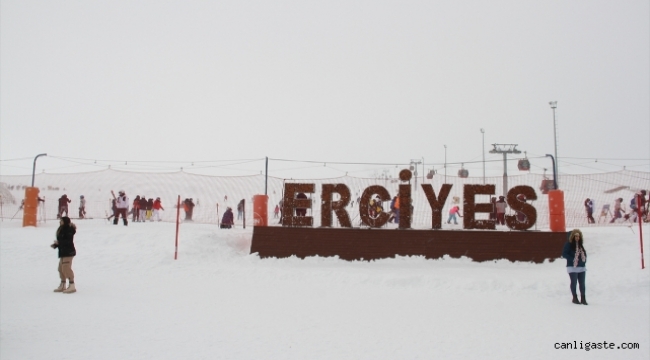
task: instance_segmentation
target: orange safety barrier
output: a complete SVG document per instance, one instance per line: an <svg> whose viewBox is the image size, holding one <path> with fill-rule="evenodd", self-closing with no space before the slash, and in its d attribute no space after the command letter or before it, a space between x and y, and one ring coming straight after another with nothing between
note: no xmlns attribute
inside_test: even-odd
<svg viewBox="0 0 650 360"><path fill-rule="evenodd" d="M562 190L551 190L548 192L549 208L549 224L551 232L564 232L566 231L564 194Z"/></svg>
<svg viewBox="0 0 650 360"><path fill-rule="evenodd" d="M23 211L23 227L30 226L37 226L37 222L38 202L39 188L35 187L27 187L25 190L25 197Z"/></svg>
<svg viewBox="0 0 650 360"><path fill-rule="evenodd" d="M254 226L268 226L268 201L269 197L266 195L253 195L253 218Z"/></svg>

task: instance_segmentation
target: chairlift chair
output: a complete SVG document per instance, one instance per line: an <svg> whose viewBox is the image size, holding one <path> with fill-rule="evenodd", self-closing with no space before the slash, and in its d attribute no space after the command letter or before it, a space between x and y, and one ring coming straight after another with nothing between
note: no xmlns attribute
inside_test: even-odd
<svg viewBox="0 0 650 360"><path fill-rule="evenodd" d="M543 195L544 194L548 194L549 191L555 189L555 185L553 180L552 179L548 179L546 175L546 168L544 168L544 174L543 176L544 178L541 183L540 189Z"/></svg>
<svg viewBox="0 0 650 360"><path fill-rule="evenodd" d="M518 163L518 169L521 171L529 171L530 169L530 161L527 159L526 152L524 152L525 156L524 158L519 160Z"/></svg>
<svg viewBox="0 0 650 360"><path fill-rule="evenodd" d="M461 164L461 168L458 172L458 176L461 178L467 178L469 174L468 170L463 168L463 165L465 164Z"/></svg>
<svg viewBox="0 0 650 360"><path fill-rule="evenodd" d="M530 169L530 163L528 159L520 159L518 162L518 169L521 171L529 171Z"/></svg>

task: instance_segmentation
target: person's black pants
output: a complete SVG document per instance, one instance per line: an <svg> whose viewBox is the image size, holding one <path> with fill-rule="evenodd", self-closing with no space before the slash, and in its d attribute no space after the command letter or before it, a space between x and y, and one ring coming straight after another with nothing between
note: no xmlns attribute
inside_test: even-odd
<svg viewBox="0 0 650 360"><path fill-rule="evenodd" d="M570 283L570 287L572 295L577 295L576 290L576 285L579 284L579 289L582 295L586 295L585 292L586 291L585 286L585 281L586 271L582 271L584 272L577 272L579 273L574 272L569 274L571 282Z"/></svg>
<svg viewBox="0 0 650 360"><path fill-rule="evenodd" d="M124 224L125 225L129 224L128 223L127 218L127 209L125 208L118 208L115 213L115 217L113 221L115 222L112 222L116 225L121 214Z"/></svg>

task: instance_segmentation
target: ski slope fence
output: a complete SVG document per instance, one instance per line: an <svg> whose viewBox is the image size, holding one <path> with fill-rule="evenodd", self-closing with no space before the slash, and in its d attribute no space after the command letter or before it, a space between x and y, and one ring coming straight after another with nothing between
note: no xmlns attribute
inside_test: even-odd
<svg viewBox="0 0 650 360"><path fill-rule="evenodd" d="M253 225L253 195L265 194L265 187L269 197L268 204L269 226L278 226L279 219L274 216L274 208L282 199L285 182L314 183L316 192L308 195L312 200L312 206L307 215L313 216L315 227L320 225L320 195L322 184L347 184L353 197L348 209L354 227L361 227L357 200L365 189L373 184L385 187L392 196L397 194L399 182L394 179L382 179L346 176L322 179L285 179L269 176L267 180L264 175L238 176L215 176L199 175L181 171L166 173L129 172L111 169L93 172L57 174L43 173L35 175L34 186L40 189L39 197L46 200L39 205L38 222L54 221L57 215L59 198L65 193L72 201L69 205L69 217L78 218L79 199L82 194L86 198L86 218L107 218L111 213L112 191L124 190L132 203L137 195L155 199L160 196L163 206L162 221L174 222L176 217L176 201L180 194L182 200L191 198L195 205L192 222L218 224L226 208L231 207L235 215L236 228L243 226L243 219L238 218L237 205L243 198L246 205L244 213L247 227ZM637 191L650 189L650 173L624 170L616 172L583 175L562 175L558 181L559 188L564 191L566 223L567 228L590 226L614 226L631 225L631 220L619 219L611 223L615 199L622 198L624 210L630 212L629 202ZM437 194L444 182L453 185L443 211L443 228L460 229L461 225L446 224L446 215L456 199L462 210L463 184L483 184L483 177L461 177L435 175L432 179L420 178L411 180L413 204L413 214L412 227L418 229L431 228L431 210L421 187L422 183L431 184ZM25 188L31 185L32 175L0 175L0 220L5 221L22 221L21 201L25 195ZM508 189L520 185L531 186L537 192L537 200L529 201L537 210L537 223L531 230L547 230L549 226L548 198L540 190L544 175L528 174L507 176ZM485 184L495 184L495 196L503 195L503 177L485 177ZM593 200L595 224L588 224L584 204L586 198ZM490 202L490 195L477 195L476 203ZM477 213L477 219L488 219L488 214ZM609 205L610 210L601 211L604 205ZM389 207L387 203L382 205L387 212ZM339 227L335 220L333 226Z"/></svg>

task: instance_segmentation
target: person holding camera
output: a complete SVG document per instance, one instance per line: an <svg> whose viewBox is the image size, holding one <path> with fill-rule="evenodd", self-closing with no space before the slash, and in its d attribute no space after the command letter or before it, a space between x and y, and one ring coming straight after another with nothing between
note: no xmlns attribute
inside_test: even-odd
<svg viewBox="0 0 650 360"><path fill-rule="evenodd" d="M50 246L54 249L58 249L59 264L58 269L61 281L60 286L53 291L56 292L60 292L68 294L76 292L74 280L74 273L72 269L72 261L74 256L76 256L76 250L74 244L74 236L76 232L76 227L74 223L72 223L69 217L65 216L60 218L60 225L56 232L56 241ZM66 286L66 279L69 283L67 288Z"/></svg>

